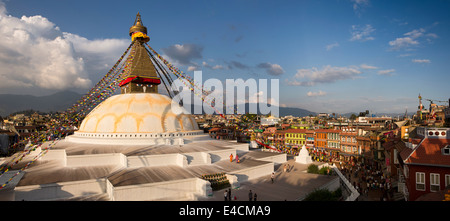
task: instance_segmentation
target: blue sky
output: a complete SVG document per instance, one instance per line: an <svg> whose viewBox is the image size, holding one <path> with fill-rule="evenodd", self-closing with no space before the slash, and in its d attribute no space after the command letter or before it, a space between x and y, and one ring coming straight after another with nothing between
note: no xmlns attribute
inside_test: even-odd
<svg viewBox="0 0 450 221"><path fill-rule="evenodd" d="M84 93L105 74L130 43L128 32L137 12L141 13L143 22L151 39L149 44L185 72L192 75L194 70L203 70L203 81L207 78L280 79L280 106L298 107L317 112L342 113L369 110L373 113L391 112L404 113L407 108L409 113L417 110L419 92L424 98L442 100L450 98L449 52L450 48L450 1L439 0L423 1L401 0L392 1L376 0L235 1L97 1L3 0L0 6L0 40L0 63L0 83L0 93L48 94L60 90L68 89Z"/></svg>

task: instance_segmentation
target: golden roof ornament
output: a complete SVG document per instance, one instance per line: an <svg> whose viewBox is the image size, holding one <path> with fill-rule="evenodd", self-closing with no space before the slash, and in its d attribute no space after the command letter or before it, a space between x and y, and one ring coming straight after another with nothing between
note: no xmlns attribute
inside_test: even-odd
<svg viewBox="0 0 450 221"><path fill-rule="evenodd" d="M132 33L140 32L146 35L147 33L147 28L143 25L139 11L136 16L136 18L133 26L131 28L130 26L129 35L131 36L134 34Z"/></svg>
<svg viewBox="0 0 450 221"><path fill-rule="evenodd" d="M135 41L126 62L127 64L126 68L122 71L122 80L119 84L122 94L133 93L158 93L158 86L161 82L155 67L152 61L148 52L145 47L145 42L148 42L150 38L146 35L147 31L146 27L142 25L142 21L139 13L138 13L135 20L134 25L130 29L130 36L132 37L132 41Z"/></svg>

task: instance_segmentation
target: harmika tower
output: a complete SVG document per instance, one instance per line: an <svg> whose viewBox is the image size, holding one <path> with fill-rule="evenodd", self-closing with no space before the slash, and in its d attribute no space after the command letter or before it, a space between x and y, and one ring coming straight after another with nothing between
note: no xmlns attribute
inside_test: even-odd
<svg viewBox="0 0 450 221"><path fill-rule="evenodd" d="M144 44L149 41L149 37L147 35L147 28L143 26L140 14L138 13L135 20L134 25L130 27L129 34L134 42L130 54L127 59L127 68L124 69L121 79L124 79L120 82L121 92L122 94L135 93L158 93L158 86L161 82L160 78L159 78L154 65L151 60L150 56Z"/></svg>

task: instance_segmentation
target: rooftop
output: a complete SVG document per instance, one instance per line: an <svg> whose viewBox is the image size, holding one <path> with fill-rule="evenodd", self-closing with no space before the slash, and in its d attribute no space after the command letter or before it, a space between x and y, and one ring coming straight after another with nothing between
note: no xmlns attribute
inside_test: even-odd
<svg viewBox="0 0 450 221"><path fill-rule="evenodd" d="M405 163L410 164L434 165L445 166L450 166L450 155L444 155L441 150L448 145L450 145L450 139L435 139L425 138L420 144L413 149L409 148L405 148L400 154L401 157Z"/></svg>

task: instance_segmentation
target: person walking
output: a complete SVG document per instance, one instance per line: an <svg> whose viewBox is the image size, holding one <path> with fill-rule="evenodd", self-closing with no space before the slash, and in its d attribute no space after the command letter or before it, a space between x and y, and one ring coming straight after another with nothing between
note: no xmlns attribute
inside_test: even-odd
<svg viewBox="0 0 450 221"><path fill-rule="evenodd" d="M249 190L249 195L248 193L249 199L249 201L252 201L253 197L253 194L251 190Z"/></svg>
<svg viewBox="0 0 450 221"><path fill-rule="evenodd" d="M254 195L253 201L257 201L257 194L255 192Z"/></svg>
<svg viewBox="0 0 450 221"><path fill-rule="evenodd" d="M231 193L231 188L229 188L228 193L228 201L231 201L231 196L232 198Z"/></svg>
<svg viewBox="0 0 450 221"><path fill-rule="evenodd" d="M230 162L234 161L233 160L233 154L230 154Z"/></svg>
<svg viewBox="0 0 450 221"><path fill-rule="evenodd" d="M224 201L227 201L228 199L228 195L227 190L225 190L224 195Z"/></svg>
<svg viewBox="0 0 450 221"><path fill-rule="evenodd" d="M273 171L271 175L271 179L272 185L274 182L274 177L275 179L274 173Z"/></svg>

